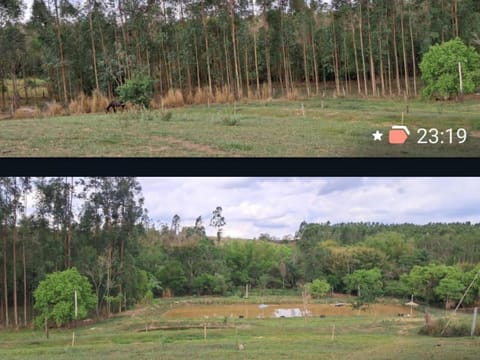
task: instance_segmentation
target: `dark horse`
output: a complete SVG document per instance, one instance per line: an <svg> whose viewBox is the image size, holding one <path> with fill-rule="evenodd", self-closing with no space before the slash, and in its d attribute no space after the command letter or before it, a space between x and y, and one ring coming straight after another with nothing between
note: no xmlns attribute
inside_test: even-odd
<svg viewBox="0 0 480 360"><path fill-rule="evenodd" d="M120 107L123 111L125 108L126 104L123 102L115 101L111 101L107 107L105 111L106 111L106 113L110 112L111 107L116 114L116 108Z"/></svg>

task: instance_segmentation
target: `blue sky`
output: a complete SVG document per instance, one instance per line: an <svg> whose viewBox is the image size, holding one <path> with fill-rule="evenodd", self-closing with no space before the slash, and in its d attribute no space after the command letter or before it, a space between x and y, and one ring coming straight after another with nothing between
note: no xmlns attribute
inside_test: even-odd
<svg viewBox="0 0 480 360"><path fill-rule="evenodd" d="M157 225L163 223L170 225L173 215L179 214L182 226L193 226L196 218L201 215L209 235L215 235L215 229L208 225L212 212L217 206L221 206L227 224L224 229L224 236L254 238L265 232L280 239L286 235L293 235L302 221L313 222L355 222L408 223L423 224L431 222L465 222L480 223L480 178L361 178L357 177L339 178L202 178L139 178L145 199L145 204L153 223Z"/></svg>

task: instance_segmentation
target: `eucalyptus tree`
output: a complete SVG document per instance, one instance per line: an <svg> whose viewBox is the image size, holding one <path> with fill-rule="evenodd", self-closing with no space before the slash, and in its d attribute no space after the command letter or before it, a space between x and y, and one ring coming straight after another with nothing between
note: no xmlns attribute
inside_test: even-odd
<svg viewBox="0 0 480 360"><path fill-rule="evenodd" d="M221 206L217 206L215 210L212 213L212 217L210 221L210 226L215 227L217 230L217 242L219 245L221 238L221 234L223 230L223 226L227 225L226 224L225 219L222 213L223 210Z"/></svg>
<svg viewBox="0 0 480 360"><path fill-rule="evenodd" d="M98 237L100 244L96 245L97 251L97 256L105 256L107 272L106 297L111 299L111 295L121 297L125 305L136 293L134 277L138 270L135 266L135 257L138 253L138 240L143 231L143 224L147 221L146 211L143 207L143 199L140 185L134 177L105 177L103 178L96 178L80 179L83 189L81 197L84 201L84 207L81 215L84 222L94 225L98 232ZM111 310L109 301L107 303L107 312Z"/></svg>
<svg viewBox="0 0 480 360"><path fill-rule="evenodd" d="M0 72L1 79L2 81L0 85L2 93L2 99L3 107L6 106L4 93L6 92L5 79L8 74L11 77L13 88L12 106L14 111L17 106L17 87L16 78L19 67L25 57L26 50L25 37L16 24L22 15L23 11L22 6L22 2L18 0L5 0L0 2L0 51L2 55L0 58L0 68L5 69Z"/></svg>

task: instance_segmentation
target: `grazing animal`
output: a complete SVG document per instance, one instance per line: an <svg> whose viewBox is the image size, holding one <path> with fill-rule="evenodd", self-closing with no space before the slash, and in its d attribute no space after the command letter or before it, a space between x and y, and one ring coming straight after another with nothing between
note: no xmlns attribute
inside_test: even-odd
<svg viewBox="0 0 480 360"><path fill-rule="evenodd" d="M105 111L106 111L106 113L110 112L110 109L114 109L113 110L116 114L116 108L119 107L121 107L123 111L124 110L126 105L124 102L115 101L111 101L107 107Z"/></svg>

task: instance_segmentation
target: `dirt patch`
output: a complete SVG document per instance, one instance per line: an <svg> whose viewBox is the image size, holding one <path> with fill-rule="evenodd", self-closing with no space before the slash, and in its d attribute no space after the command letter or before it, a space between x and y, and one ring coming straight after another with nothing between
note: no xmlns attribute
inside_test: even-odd
<svg viewBox="0 0 480 360"><path fill-rule="evenodd" d="M167 318L189 318L194 319L217 318L229 317L234 318L275 318L275 312L281 309L297 309L306 310L309 316L345 316L368 315L398 316L398 314L404 314L409 313L410 309L402 305L386 304L378 304L367 306L361 309L353 309L349 303L342 306L337 306L334 304L310 304L304 305L300 303L295 304L269 304L265 307L253 304L215 305L184 305L167 311L164 315ZM413 311L413 316L415 316L415 311Z"/></svg>

